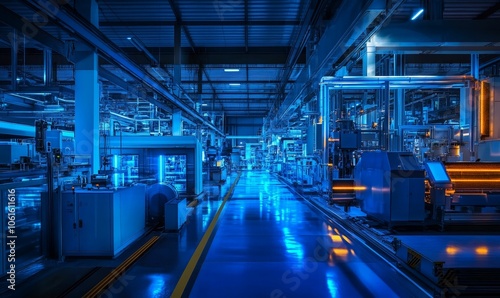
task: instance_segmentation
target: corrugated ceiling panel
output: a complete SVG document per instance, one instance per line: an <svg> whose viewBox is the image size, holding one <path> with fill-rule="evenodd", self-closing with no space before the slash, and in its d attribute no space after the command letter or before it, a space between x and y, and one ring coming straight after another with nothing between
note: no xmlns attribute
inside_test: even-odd
<svg viewBox="0 0 500 298"><path fill-rule="evenodd" d="M249 26L249 46L289 46L290 42L290 38L294 32L295 26L280 25L282 26Z"/></svg>
<svg viewBox="0 0 500 298"><path fill-rule="evenodd" d="M182 1L175 1L180 11L183 21L198 21L202 20L207 21L216 21L239 20L244 20L244 0L184 0Z"/></svg>
<svg viewBox="0 0 500 298"><path fill-rule="evenodd" d="M444 16L445 19L472 19L478 16L482 13L486 11L491 7L496 6L498 1L493 0L487 1L475 1L457 0L452 1L446 1L445 5ZM495 16L498 17L498 14ZM494 16L492 15L490 18Z"/></svg>
<svg viewBox="0 0 500 298"><path fill-rule="evenodd" d="M300 20L301 16L301 0L249 0L249 20Z"/></svg>
<svg viewBox="0 0 500 298"><path fill-rule="evenodd" d="M116 44L122 47L134 47L126 37L133 37L138 39L148 47L174 47L174 37L173 28L170 26L144 26L142 27L105 27L101 28L101 31ZM184 47L190 46L188 41L183 34L181 37L181 45Z"/></svg>
<svg viewBox="0 0 500 298"><path fill-rule="evenodd" d="M123 22L130 21L170 21L175 20L175 17L169 6L168 1L148 0L135 1L119 0L99 0L100 21L119 21Z"/></svg>
<svg viewBox="0 0 500 298"><path fill-rule="evenodd" d="M244 32L244 26L187 26L188 30L194 42L197 47L240 47L244 46L245 42Z"/></svg>

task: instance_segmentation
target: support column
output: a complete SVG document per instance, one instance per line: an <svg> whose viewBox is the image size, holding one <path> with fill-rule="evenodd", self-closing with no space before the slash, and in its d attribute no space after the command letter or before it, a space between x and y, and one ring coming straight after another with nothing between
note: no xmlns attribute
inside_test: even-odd
<svg viewBox="0 0 500 298"><path fill-rule="evenodd" d="M181 136L183 135L183 131L182 114L181 110L175 110L172 116L172 135L175 136Z"/></svg>
<svg viewBox="0 0 500 298"><path fill-rule="evenodd" d="M389 151L390 149L390 123L391 125L390 116L390 91L389 86L390 88L390 82L386 80L385 85L384 91L383 93L384 99L385 119L385 123L383 131L384 136L383 141L384 139L384 144L385 150Z"/></svg>
<svg viewBox="0 0 500 298"><path fill-rule="evenodd" d="M202 92L203 94L203 65L201 64L199 64L198 71L197 90L198 94L198 98L196 106L197 107L197 111L199 114L202 110L203 98Z"/></svg>
<svg viewBox="0 0 500 298"><path fill-rule="evenodd" d="M471 76L472 76L477 80L479 80L479 67L480 63L479 62L479 54L475 53L474 53L472 54L471 55Z"/></svg>
<svg viewBox="0 0 500 298"><path fill-rule="evenodd" d="M405 117L405 90L400 88L395 90L394 111L393 110L394 119L394 132L395 132L393 141L390 147L392 151L401 151L403 147L403 138L402 133L400 128L403 124ZM405 75L404 62L404 54L394 54L394 76L401 76Z"/></svg>
<svg viewBox="0 0 500 298"><path fill-rule="evenodd" d="M330 111L330 107L329 88L325 85L320 85L320 97L319 101L320 111L320 121L318 122L322 124L321 130L322 158L323 167L322 176L323 185L322 183L322 189L325 191L329 191L330 187L330 175L328 174L329 166L329 152L328 143L329 135Z"/></svg>
<svg viewBox="0 0 500 298"><path fill-rule="evenodd" d="M376 74L376 60L375 47L373 46L369 43L367 43L366 48L363 52L363 76L375 76Z"/></svg>
<svg viewBox="0 0 500 298"><path fill-rule="evenodd" d="M14 30L11 36L11 87L13 91L18 89L17 88L17 71L18 53L18 49L19 45L18 40L18 35L16 30Z"/></svg>
<svg viewBox="0 0 500 298"><path fill-rule="evenodd" d="M43 67L44 65L44 78L43 76L45 86L49 86L51 85L53 81L53 77L52 72L53 74L52 61L52 50L50 49L44 49L43 52L44 61Z"/></svg>
<svg viewBox="0 0 500 298"><path fill-rule="evenodd" d="M178 93L179 91L179 87L181 83L181 57L182 53L181 48L181 25L177 23L174 26L174 76L173 80L175 91L176 89ZM179 96L179 93L176 94Z"/></svg>
<svg viewBox="0 0 500 298"><path fill-rule="evenodd" d="M210 141L212 145L213 146L218 147L216 143L216 136L214 131L211 131L210 134ZM211 118L211 122L215 127L215 114L212 112L210 116Z"/></svg>
<svg viewBox="0 0 500 298"><path fill-rule="evenodd" d="M91 155L92 173L97 173L100 168L99 147L99 98L98 67L98 57L94 49L90 48L83 44L78 44L75 62L75 154ZM98 6L96 0L90 0L88 1L77 1L75 9L90 22L98 27Z"/></svg>

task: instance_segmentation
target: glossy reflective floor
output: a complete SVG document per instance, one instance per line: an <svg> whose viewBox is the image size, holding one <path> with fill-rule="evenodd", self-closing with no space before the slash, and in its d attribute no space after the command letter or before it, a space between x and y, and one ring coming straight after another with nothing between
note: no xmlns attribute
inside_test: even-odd
<svg viewBox="0 0 500 298"><path fill-rule="evenodd" d="M422 297L420 292L383 263L370 252L357 244L355 240L341 234L335 226L330 226L326 220L313 211L305 201L299 200L280 182L265 172L244 172L231 200L225 206L223 215L220 219L218 229L191 290L190 297Z"/></svg>

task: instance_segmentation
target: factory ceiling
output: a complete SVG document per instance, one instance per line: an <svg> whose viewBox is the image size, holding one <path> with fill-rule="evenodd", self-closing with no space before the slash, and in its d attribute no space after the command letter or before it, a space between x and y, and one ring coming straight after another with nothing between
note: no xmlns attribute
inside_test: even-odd
<svg viewBox="0 0 500 298"><path fill-rule="evenodd" d="M15 112L4 107L2 113L14 117L40 111L50 112L40 103L71 104L74 81L73 68L75 44L85 43L95 47L101 57L99 72L105 109L128 118L128 104L156 104L167 114L180 106L194 123L203 122L206 115L265 118L270 122L281 123L293 117L296 110L317 94L317 84L322 76L335 74L347 66L348 75L362 75L362 53L367 43L376 41L381 57L398 53L408 53L408 74L442 74L444 68L447 75L466 74L470 69L470 53L480 53L481 65L490 66L498 62L500 55L500 40L495 29L500 27L500 1L402 0L358 0L354 1L300 0L178 0L158 1L98 0L99 28L84 23L74 8L74 1L53 1L64 6L43 7L44 1L4 0L0 5L0 82L4 94L2 101L7 106L16 106ZM52 65L56 65L51 83L44 76L44 52L47 48L53 50ZM13 39L13 28L17 29L18 50L16 79L11 76L11 47ZM428 23L410 21L412 16L422 7L427 8L420 17Z"/></svg>

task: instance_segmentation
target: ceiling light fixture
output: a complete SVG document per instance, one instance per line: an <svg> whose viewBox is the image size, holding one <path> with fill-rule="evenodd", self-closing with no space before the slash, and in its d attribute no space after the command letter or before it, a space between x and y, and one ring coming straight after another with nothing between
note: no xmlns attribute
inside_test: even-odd
<svg viewBox="0 0 500 298"><path fill-rule="evenodd" d="M206 103L202 103L202 106L208 106L208 104Z"/></svg>
<svg viewBox="0 0 500 298"><path fill-rule="evenodd" d="M239 86L242 84L238 83L229 83L229 86Z"/></svg>
<svg viewBox="0 0 500 298"><path fill-rule="evenodd" d="M420 9L417 11L416 12L412 17L411 19L412 21L418 18L424 11L423 7L422 9Z"/></svg>
<svg viewBox="0 0 500 298"><path fill-rule="evenodd" d="M223 70L225 71L223 72L238 72L241 70L237 68L227 68Z"/></svg>

